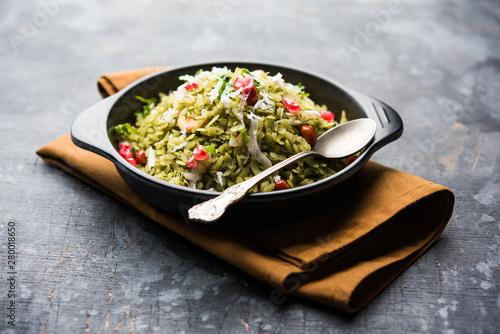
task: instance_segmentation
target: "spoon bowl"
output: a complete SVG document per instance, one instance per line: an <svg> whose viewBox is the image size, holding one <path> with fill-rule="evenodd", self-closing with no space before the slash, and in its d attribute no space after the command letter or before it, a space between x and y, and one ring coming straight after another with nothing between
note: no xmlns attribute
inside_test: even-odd
<svg viewBox="0 0 500 334"><path fill-rule="evenodd" d="M361 118L344 123L334 127L320 136L313 150L324 158L335 159L345 158L358 152L366 146L371 141L375 134L377 129L376 123L371 119L365 118Z"/></svg>
<svg viewBox="0 0 500 334"><path fill-rule="evenodd" d="M245 181L227 188L222 194L205 202L194 206L188 210L189 219L205 223L213 223L220 219L228 207L238 201L245 197L246 193L257 184L265 178L271 175L280 169L301 159L312 156L318 156L325 159L341 159L352 155L360 151L369 144L376 132L377 126L374 120L366 118L361 118L336 126L323 134L318 138L317 142L311 150L298 153L267 169Z"/></svg>

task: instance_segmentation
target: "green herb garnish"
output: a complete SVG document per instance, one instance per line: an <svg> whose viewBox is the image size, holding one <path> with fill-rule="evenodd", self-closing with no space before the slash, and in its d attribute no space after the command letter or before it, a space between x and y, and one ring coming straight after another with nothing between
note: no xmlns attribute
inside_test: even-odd
<svg viewBox="0 0 500 334"><path fill-rule="evenodd" d="M139 134L137 130L131 127L130 123L123 123L125 124L120 124L116 126L115 127L115 131L116 135L124 135L133 134L137 135Z"/></svg>
<svg viewBox="0 0 500 334"><path fill-rule="evenodd" d="M246 128L241 128L238 130L242 136L243 140L246 142L247 142L251 139L250 138L247 133L245 129Z"/></svg>
<svg viewBox="0 0 500 334"><path fill-rule="evenodd" d="M184 113L185 120L186 118L187 120L188 114L188 113L190 114L194 114L195 108L194 106L190 106L186 108L186 113Z"/></svg>
<svg viewBox="0 0 500 334"><path fill-rule="evenodd" d="M222 95L226 88L227 83L230 78L229 76L224 76L220 78L219 79L219 80L223 80L219 89L218 94L218 99L220 99Z"/></svg>
<svg viewBox="0 0 500 334"><path fill-rule="evenodd" d="M135 114L137 118L143 118L147 116L151 113L151 109L154 108L154 107L157 102L157 98L155 98L147 99L140 96L136 96L136 99L143 103L143 111L134 113Z"/></svg>
<svg viewBox="0 0 500 334"><path fill-rule="evenodd" d="M209 145L211 146L206 146L204 147L206 151L207 152L213 154L217 153L216 152L216 148L215 145Z"/></svg>

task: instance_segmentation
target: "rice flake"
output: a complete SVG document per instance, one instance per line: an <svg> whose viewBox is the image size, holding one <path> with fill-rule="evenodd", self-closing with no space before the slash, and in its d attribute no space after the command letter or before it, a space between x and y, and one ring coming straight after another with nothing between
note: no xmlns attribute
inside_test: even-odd
<svg viewBox="0 0 500 334"><path fill-rule="evenodd" d="M188 142L186 141L187 142L183 142L180 144L175 146L170 152L171 153L173 153L178 150L185 147L186 145L187 147Z"/></svg>

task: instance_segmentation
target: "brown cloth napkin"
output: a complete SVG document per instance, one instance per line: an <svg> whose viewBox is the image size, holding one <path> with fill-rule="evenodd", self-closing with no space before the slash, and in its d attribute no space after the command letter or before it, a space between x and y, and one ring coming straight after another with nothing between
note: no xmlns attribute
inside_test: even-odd
<svg viewBox="0 0 500 334"><path fill-rule="evenodd" d="M327 207L311 208L311 216L286 224L244 233L216 228L212 226L186 222L179 218L170 216L146 203L126 185L111 162L93 153L80 149L73 144L68 134L40 148L37 152L44 160L57 166L87 183L134 208L153 220L253 276L276 288L269 297L279 304L291 293L349 312L354 312L359 310L434 243L444 229L452 214L454 203L454 194L445 187L405 173L369 161L357 176L357 180L349 191ZM135 79L159 69L155 68L107 74L101 77L98 83L99 89L104 96L113 94Z"/></svg>

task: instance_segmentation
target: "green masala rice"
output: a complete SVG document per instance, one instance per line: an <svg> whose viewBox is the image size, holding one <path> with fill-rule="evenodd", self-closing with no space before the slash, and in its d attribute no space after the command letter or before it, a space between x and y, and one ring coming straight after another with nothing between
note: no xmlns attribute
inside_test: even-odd
<svg viewBox="0 0 500 334"><path fill-rule="evenodd" d="M343 110L338 121L323 119L320 113L329 108L318 105L309 98L302 85L285 82L279 72L273 76L260 70L251 72L244 68L237 68L233 71L223 67L206 71L200 70L194 75L184 75L179 79L186 82L167 94L160 93L158 98L148 99L136 97L144 103L142 112L138 113L135 124L120 124L114 129L120 141L128 141L135 152L144 150L147 158L146 163L136 165L143 171L157 178L179 185L199 189L221 191L232 185L243 181L259 173L265 169L299 152L308 150L312 147L300 133L301 125L311 125L318 136L336 125L347 121ZM251 192L266 192L274 190L276 181L283 180L291 187L306 185L334 174L345 166L345 161L328 162L310 157L295 163L263 181L253 188ZM193 151L202 144L207 156L204 160L194 160ZM294 109L284 102L284 97L286 102L292 99L301 109Z"/></svg>

